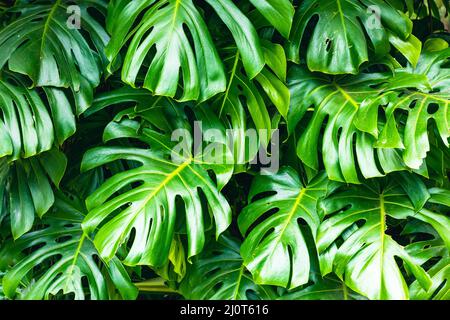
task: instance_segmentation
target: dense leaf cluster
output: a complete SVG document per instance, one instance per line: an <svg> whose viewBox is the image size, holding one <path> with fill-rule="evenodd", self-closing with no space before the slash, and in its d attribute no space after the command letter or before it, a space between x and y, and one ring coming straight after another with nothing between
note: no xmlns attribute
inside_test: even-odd
<svg viewBox="0 0 450 320"><path fill-rule="evenodd" d="M449 2L440 0L109 0L19 0L0 2L0 299L127 299L164 297L194 299L450 299L450 185L449 181L450 91ZM253 160L260 151L279 158L280 169L267 175ZM194 138L199 122L204 132L213 128L215 137L205 137L200 149ZM253 145L245 136L246 129L258 129ZM180 140L173 140L173 133L182 128ZM233 128L232 143L226 138ZM176 152L181 143L185 152Z"/></svg>

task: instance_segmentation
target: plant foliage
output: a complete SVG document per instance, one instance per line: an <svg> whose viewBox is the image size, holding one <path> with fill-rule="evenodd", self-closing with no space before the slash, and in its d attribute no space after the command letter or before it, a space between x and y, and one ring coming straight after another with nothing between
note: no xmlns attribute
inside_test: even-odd
<svg viewBox="0 0 450 320"><path fill-rule="evenodd" d="M449 4L445 1L401 0L141 0L20 0L0 2L0 299L117 299L162 298L248 300L395 299L450 299L450 149L450 89Z"/></svg>

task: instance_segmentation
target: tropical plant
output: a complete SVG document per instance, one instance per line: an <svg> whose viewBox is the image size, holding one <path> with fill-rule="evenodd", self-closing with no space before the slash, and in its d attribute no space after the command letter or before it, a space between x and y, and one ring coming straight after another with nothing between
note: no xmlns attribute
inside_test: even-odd
<svg viewBox="0 0 450 320"><path fill-rule="evenodd" d="M0 2L0 299L134 299L138 298L230 299L450 299L450 147L450 61L449 6L447 1L401 0L150 0L21 0Z"/></svg>

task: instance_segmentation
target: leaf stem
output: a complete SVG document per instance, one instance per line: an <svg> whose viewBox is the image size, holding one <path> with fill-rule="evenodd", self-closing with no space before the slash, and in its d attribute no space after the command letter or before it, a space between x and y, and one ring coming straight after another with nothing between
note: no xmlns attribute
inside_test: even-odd
<svg viewBox="0 0 450 320"><path fill-rule="evenodd" d="M162 278L156 278L154 279L147 280L140 282L134 283L135 286L142 292L163 293L177 293L179 292L169 287L165 284L165 280Z"/></svg>
<svg viewBox="0 0 450 320"><path fill-rule="evenodd" d="M342 284L343 294L344 300L348 300L348 292L347 287L344 280L343 282L342 280Z"/></svg>

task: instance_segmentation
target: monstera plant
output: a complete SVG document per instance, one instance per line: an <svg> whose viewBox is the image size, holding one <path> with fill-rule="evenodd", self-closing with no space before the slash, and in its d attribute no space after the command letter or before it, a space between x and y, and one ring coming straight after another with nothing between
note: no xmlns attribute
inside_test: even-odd
<svg viewBox="0 0 450 320"><path fill-rule="evenodd" d="M450 299L450 121L450 65L449 2L438 0L98 0L0 0L0 299L276 299Z"/></svg>

